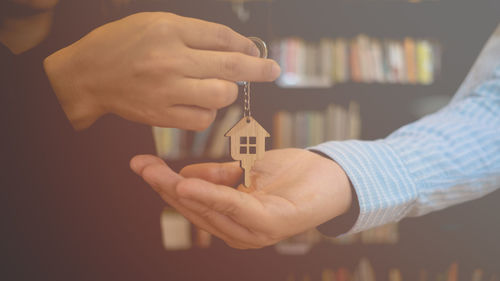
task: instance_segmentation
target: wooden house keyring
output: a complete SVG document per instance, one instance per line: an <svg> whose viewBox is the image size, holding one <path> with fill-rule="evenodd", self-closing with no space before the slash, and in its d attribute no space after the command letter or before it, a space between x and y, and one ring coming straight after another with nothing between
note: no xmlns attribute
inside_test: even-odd
<svg viewBox="0 0 500 281"><path fill-rule="evenodd" d="M224 135L230 138L230 151L233 159L240 161L240 165L244 172L244 183L245 187L250 187L252 183L251 180L250 173L255 161L263 157L265 150L265 138L270 137L270 135L255 119L250 116L243 118Z"/></svg>
<svg viewBox="0 0 500 281"><path fill-rule="evenodd" d="M225 135L226 137L230 137L230 149L231 157L235 160L240 161L240 165L244 172L244 186L248 188L252 186L252 183L250 173L255 161L261 159L265 152L265 139L271 136L251 115L250 106L250 82L244 82L244 117L232 127ZM260 58L267 58L267 48L265 43L261 39L254 37L249 38L256 44L260 51Z"/></svg>

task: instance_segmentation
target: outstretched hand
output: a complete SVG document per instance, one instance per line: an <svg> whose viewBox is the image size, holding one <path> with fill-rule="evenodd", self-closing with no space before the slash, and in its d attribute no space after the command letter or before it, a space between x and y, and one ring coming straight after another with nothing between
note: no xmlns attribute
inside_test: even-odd
<svg viewBox="0 0 500 281"><path fill-rule="evenodd" d="M208 127L215 118L217 110L233 103L237 99L238 88L235 81L272 81L280 75L280 68L277 63L269 59L258 58L259 50L251 40L223 25L168 13L157 12L135 14L99 27L78 41L56 52L44 60L45 70L62 107L75 129L85 129L105 114L112 113L132 121L163 127L173 127L191 130L202 130Z"/></svg>
<svg viewBox="0 0 500 281"><path fill-rule="evenodd" d="M149 155L140 155L133 158L130 164L132 169L157 191L164 200L197 226L219 237L232 247L241 249L258 248L270 245L314 227L346 212L351 204L351 193L349 180L340 166L333 161L306 150L298 149L284 149L266 152L262 160L257 161L252 169L253 187L247 188L241 185L236 189L232 187L241 182L242 172L238 162L194 164L186 167L178 174L173 171L159 158Z"/></svg>

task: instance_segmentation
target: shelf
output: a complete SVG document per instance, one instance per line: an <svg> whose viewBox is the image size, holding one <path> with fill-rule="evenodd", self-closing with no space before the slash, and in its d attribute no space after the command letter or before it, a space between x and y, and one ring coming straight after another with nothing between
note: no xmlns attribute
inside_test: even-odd
<svg viewBox="0 0 500 281"><path fill-rule="evenodd" d="M421 84L406 84L390 83L358 83L350 82L334 84L326 83L317 83L313 82L309 83L301 83L290 85L286 85L282 83L277 82L276 86L281 89L293 89L316 90L335 90L335 88L341 87L348 88L346 87L355 88L365 88L382 89L384 88L388 90L393 89L417 90L419 91L423 89L438 89L437 83L427 85Z"/></svg>
<svg viewBox="0 0 500 281"><path fill-rule="evenodd" d="M340 1L318 0L314 1L290 0L278 0L273 3L270 18L273 33L272 37L284 37L298 35L311 40L316 40L325 36L332 36L353 37L361 33L376 37L401 38L408 36L424 38L437 38L444 39L464 36L462 30L470 29L476 27L470 25L470 21L464 21L463 18L474 18L475 22L480 21L482 25L488 21L493 22L497 17L493 11L496 4L494 0L484 1L449 0L414 3L399 1Z"/></svg>
<svg viewBox="0 0 500 281"><path fill-rule="evenodd" d="M424 85L418 84L414 85L408 84L394 84L372 83L355 83L351 82L335 84L330 87L282 87L276 84L260 85L254 86L255 92L260 93L257 91L265 91L266 94L279 96L286 95L290 96L311 95L344 95L350 95L354 98L360 98L364 95L373 95L375 94L382 98L387 95L400 92L402 96L409 96L413 98L431 95L438 93L449 95L454 93L455 87L448 88L442 81L437 81L436 83L429 85Z"/></svg>

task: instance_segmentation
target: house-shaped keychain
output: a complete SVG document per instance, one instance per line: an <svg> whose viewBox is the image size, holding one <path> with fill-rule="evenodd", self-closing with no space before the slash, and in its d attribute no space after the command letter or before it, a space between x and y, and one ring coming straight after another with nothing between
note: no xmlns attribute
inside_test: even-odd
<svg viewBox="0 0 500 281"><path fill-rule="evenodd" d="M250 171L255 161L261 159L265 152L265 139L271 135L251 116L244 116L241 120L232 127L224 136L230 137L230 150L232 158L240 161L240 165L244 171L244 185L249 188L252 184L250 175Z"/></svg>

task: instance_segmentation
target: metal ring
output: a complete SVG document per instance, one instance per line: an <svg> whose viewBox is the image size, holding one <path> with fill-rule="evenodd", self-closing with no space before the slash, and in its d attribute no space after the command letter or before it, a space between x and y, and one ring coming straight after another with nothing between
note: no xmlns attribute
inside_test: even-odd
<svg viewBox="0 0 500 281"><path fill-rule="evenodd" d="M254 43L258 48L260 52L260 58L267 58L268 56L268 49L266 43L261 39L257 37L247 37L254 42Z"/></svg>

